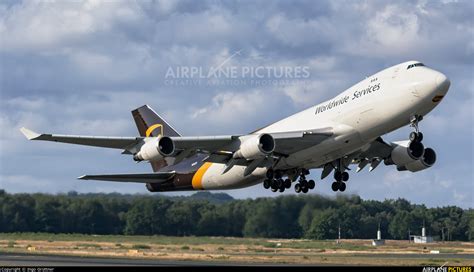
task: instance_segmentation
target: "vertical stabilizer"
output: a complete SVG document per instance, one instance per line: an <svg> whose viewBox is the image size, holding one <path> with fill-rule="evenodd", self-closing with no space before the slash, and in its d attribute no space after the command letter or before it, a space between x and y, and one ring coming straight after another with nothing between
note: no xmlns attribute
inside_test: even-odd
<svg viewBox="0 0 474 272"><path fill-rule="evenodd" d="M132 111L132 114L138 129L140 136L147 137L156 137L160 135L165 136L169 136L171 137L182 136L173 128L148 105L144 105Z"/></svg>
<svg viewBox="0 0 474 272"><path fill-rule="evenodd" d="M132 115L133 117L141 137L153 137L164 136L177 137L182 136L172 127L150 107L148 105L144 105L132 111ZM164 167L168 165L165 159L160 161L150 162L152 167L155 172Z"/></svg>

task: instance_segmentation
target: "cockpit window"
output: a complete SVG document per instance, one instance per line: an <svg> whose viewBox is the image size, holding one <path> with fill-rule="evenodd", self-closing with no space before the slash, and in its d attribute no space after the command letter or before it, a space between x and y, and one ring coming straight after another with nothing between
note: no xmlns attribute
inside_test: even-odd
<svg viewBox="0 0 474 272"><path fill-rule="evenodd" d="M422 63L414 63L416 64L412 64L407 67L407 70L414 67L421 66L426 66Z"/></svg>

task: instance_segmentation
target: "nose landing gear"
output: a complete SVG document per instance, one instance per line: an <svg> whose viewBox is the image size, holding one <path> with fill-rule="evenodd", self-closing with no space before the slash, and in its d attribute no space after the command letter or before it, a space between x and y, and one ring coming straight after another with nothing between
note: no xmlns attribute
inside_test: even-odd
<svg viewBox="0 0 474 272"><path fill-rule="evenodd" d="M409 135L409 140L413 142L421 142L423 139L423 134L420 132L411 132Z"/></svg>
<svg viewBox="0 0 474 272"><path fill-rule="evenodd" d="M415 131L411 132L409 135L409 140L413 142L421 142L423 139L423 135L419 130L419 123L422 119L423 121L423 116L419 115L415 115L410 118L410 126L414 128Z"/></svg>

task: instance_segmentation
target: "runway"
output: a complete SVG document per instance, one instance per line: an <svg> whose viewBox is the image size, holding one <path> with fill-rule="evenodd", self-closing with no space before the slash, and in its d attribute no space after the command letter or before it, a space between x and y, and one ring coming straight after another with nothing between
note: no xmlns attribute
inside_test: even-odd
<svg viewBox="0 0 474 272"><path fill-rule="evenodd" d="M286 264L264 263L256 264L229 262L200 261L168 260L133 259L129 258L109 258L91 257L69 256L43 255L16 254L10 253L0 253L0 266L8 266L12 267L19 266L53 267L64 266L237 266L242 265L246 266L250 265L263 266L290 266L299 264ZM347 254L352 258L356 257L367 258L389 258L412 259L431 258L449 261L451 259L469 259L474 261L474 254ZM334 265L348 265L343 263L344 255L341 254L341 264L331 264ZM309 266L328 266L328 264L309 264Z"/></svg>
<svg viewBox="0 0 474 272"><path fill-rule="evenodd" d="M192 266L215 265L223 265L209 262L179 261L155 260L144 259L114 258L85 257L75 256L38 255L18 254L8 254L0 253L0 266L38 266L47 267L70 266Z"/></svg>

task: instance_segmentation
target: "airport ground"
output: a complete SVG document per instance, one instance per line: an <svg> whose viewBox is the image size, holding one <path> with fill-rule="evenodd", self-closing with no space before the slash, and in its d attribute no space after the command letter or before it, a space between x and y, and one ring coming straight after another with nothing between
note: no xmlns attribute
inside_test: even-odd
<svg viewBox="0 0 474 272"><path fill-rule="evenodd" d="M27 233L1 233L0 238L0 266L11 265L17 266L22 265L56 266L67 265L221 265L326 265L394 265L436 266L447 265L455 266L474 265L474 242L439 242L427 244L415 244L407 241L387 240L385 245L376 247L371 245L371 240L342 240L338 243L334 240L317 241L313 240L213 237L128 236L118 235L98 235Z"/></svg>

